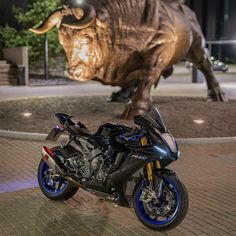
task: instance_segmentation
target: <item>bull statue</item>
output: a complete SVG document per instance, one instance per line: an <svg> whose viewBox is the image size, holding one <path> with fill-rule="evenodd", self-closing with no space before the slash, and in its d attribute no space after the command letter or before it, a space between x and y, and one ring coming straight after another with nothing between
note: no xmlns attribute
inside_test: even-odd
<svg viewBox="0 0 236 236"><path fill-rule="evenodd" d="M131 88L129 92L131 98L124 111L121 117L128 119L151 108L152 102L150 93L153 86L157 86L161 76L167 77L171 75L173 71L173 65L182 60L186 60L192 62L205 76L208 89L208 101L224 101L225 97L213 72L212 65L208 55L203 34L195 15L182 1L177 0L70 0L67 4L51 13L43 22L40 26L30 30L37 34L43 34L49 31L55 27L59 29L59 40L66 53L68 61L68 72L71 79L81 81L95 80L100 82L105 85L120 86L124 93Z"/></svg>

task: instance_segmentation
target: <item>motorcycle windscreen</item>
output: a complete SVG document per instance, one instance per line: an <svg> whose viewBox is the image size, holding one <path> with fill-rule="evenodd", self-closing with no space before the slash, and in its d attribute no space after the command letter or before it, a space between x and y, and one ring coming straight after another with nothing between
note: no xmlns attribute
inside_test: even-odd
<svg viewBox="0 0 236 236"><path fill-rule="evenodd" d="M167 129L162 117L158 109L156 108L152 108L150 111L143 113L135 117L134 116L134 120L135 124L137 124L148 129L152 129L155 128L162 131L163 132L167 132Z"/></svg>

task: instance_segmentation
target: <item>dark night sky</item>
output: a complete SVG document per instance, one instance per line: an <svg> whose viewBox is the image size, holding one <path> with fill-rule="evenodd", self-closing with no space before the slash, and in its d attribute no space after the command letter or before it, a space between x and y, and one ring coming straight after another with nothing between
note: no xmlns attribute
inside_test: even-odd
<svg viewBox="0 0 236 236"><path fill-rule="evenodd" d="M11 26L18 26L17 22L14 18L12 13L12 9L13 5L20 7L22 7L26 5L27 4L27 0L0 0L0 25L4 25L4 23L8 23Z"/></svg>

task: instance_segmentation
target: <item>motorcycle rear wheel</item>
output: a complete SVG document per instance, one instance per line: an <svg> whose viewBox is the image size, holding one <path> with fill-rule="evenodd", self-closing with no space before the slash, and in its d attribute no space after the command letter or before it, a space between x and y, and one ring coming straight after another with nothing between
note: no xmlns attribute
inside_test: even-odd
<svg viewBox="0 0 236 236"><path fill-rule="evenodd" d="M170 206L170 211L166 213L166 216L162 216L157 214L151 214L146 210L145 203L142 202L140 198L141 198L142 192L144 188L143 183L140 183L135 190L133 200L135 213L139 220L147 227L157 231L166 231L171 230L176 227L182 222L186 215L188 208L189 200L187 191L183 183L179 180L177 176L168 176L163 178L164 181L163 190L167 196L169 194L173 198L172 202ZM163 201L165 203L168 201L164 198ZM151 204L151 208L153 206L151 202L147 204Z"/></svg>
<svg viewBox="0 0 236 236"><path fill-rule="evenodd" d="M71 198L75 195L78 190L79 187L76 186L65 178L61 177L57 179L50 178L50 173L51 171L49 167L46 162L42 159L39 164L38 171L38 180L39 186L43 194L48 198L52 200L59 201L65 201ZM59 147L55 147L50 150L54 151L52 152L59 151L63 154L63 150Z"/></svg>

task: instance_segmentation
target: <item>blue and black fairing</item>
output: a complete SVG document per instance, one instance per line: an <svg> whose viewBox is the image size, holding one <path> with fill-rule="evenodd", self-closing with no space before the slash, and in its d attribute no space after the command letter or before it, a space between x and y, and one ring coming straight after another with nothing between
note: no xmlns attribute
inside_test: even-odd
<svg viewBox="0 0 236 236"><path fill-rule="evenodd" d="M114 137L118 135L123 134L127 132L129 132L133 129L128 126L117 124L111 123L107 123L99 127L98 131L93 135L95 136L99 136Z"/></svg>
<svg viewBox="0 0 236 236"><path fill-rule="evenodd" d="M64 125L67 120L71 117L73 117L67 114L61 113L56 113L55 115L58 120L59 120L62 125Z"/></svg>
<svg viewBox="0 0 236 236"><path fill-rule="evenodd" d="M50 141L54 141L54 142L58 140L58 139L65 130L64 126L66 122L70 116L66 114L60 113L56 113L55 115L56 117L59 121L61 125L58 125L53 128L50 132L46 138L46 140Z"/></svg>
<svg viewBox="0 0 236 236"><path fill-rule="evenodd" d="M79 134L83 136L90 137L92 136L91 132L88 129L79 119L70 115L62 113L56 113L55 115L60 122L64 127L66 129L72 134L75 135L79 135Z"/></svg>
<svg viewBox="0 0 236 236"><path fill-rule="evenodd" d="M175 139L171 133L167 128L161 115L157 108L152 108L152 110L150 111L134 117L134 122L144 128L148 130L150 134L151 146L144 148L138 149L133 152L138 153L139 153L150 158L154 160L160 160L162 164L162 166L166 166L170 164L171 162L176 161L179 157L180 154L179 151L177 143Z"/></svg>
<svg viewBox="0 0 236 236"><path fill-rule="evenodd" d="M141 138L145 136L146 134L139 129L135 129L135 130L130 131L132 132L127 132L120 135L116 138L117 142L121 143L125 145L127 145L131 148L134 149L132 148L137 148L141 146L140 142Z"/></svg>

